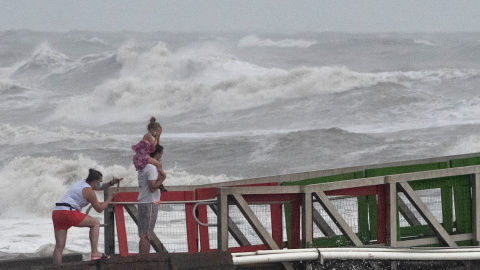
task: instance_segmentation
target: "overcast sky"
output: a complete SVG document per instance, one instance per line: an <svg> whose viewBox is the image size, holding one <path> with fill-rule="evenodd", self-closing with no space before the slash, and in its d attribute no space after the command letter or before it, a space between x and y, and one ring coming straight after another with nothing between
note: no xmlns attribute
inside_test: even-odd
<svg viewBox="0 0 480 270"><path fill-rule="evenodd" d="M480 32L480 0L474 0L291 0L146 0L0 0L0 30L24 29L60 32L72 30L117 31L127 30L138 31L227 32L231 31L292 33L305 31L376 32Z"/></svg>

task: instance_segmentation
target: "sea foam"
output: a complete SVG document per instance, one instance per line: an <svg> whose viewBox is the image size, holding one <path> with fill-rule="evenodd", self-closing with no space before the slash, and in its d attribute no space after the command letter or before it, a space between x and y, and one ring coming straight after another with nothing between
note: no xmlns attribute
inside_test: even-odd
<svg viewBox="0 0 480 270"><path fill-rule="evenodd" d="M220 53L207 46L186 49L179 52L170 52L162 42L145 52L139 52L131 45L120 49L116 58L123 66L120 77L106 81L92 92L73 97L64 104L59 105L56 115L59 117L87 123L103 124L118 121L126 122L138 120L152 114L172 115L199 110L218 112L236 111L274 102L279 99L306 97L313 95L342 92L361 87L368 87L382 82L382 78L374 75L355 72L345 67L300 67L290 70L263 67L239 60L230 55ZM67 113L74 107L78 110L76 114Z"/></svg>
<svg viewBox="0 0 480 270"><path fill-rule="evenodd" d="M14 158L0 170L0 183L9 183L8 187L0 190L0 218L20 218L26 216L48 217L54 206L72 184L87 177L89 168L93 168L102 172L104 182L110 181L113 176L125 178L121 183L122 188L128 186L134 187L138 186L137 173L133 165L126 167L118 165L104 166L88 156L79 154L75 159L63 159L54 156L46 157L33 157L27 156ZM207 175L192 174L176 168L165 170L168 177L165 183L166 186L183 185L197 185L235 180L234 178L223 175ZM100 201L104 200L101 192L97 192Z"/></svg>
<svg viewBox="0 0 480 270"><path fill-rule="evenodd" d="M43 144L52 142L56 142L64 140L89 141L104 140L111 139L111 137L96 131L82 130L76 130L65 127L55 127L51 129L45 129L34 126L25 125L19 126L13 126L9 124L2 124L0 127L0 145L10 145L33 144Z"/></svg>
<svg viewBox="0 0 480 270"><path fill-rule="evenodd" d="M315 41L306 40L300 39L284 39L276 41L269 39L262 39L254 35L247 35L241 39L238 43L238 47L269 47L292 48L307 48L318 43Z"/></svg>

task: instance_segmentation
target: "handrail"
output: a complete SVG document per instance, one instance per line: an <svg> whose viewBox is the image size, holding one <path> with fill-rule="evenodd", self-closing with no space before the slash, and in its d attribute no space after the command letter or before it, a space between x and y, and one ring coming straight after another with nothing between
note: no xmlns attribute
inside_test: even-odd
<svg viewBox="0 0 480 270"><path fill-rule="evenodd" d="M195 200L177 201L160 201L160 204L185 204L189 203L208 202L216 202L216 199L211 199L207 200ZM137 202L110 202L109 205L133 205L138 204L138 200ZM87 209L86 214L88 214L92 207L92 205L90 205Z"/></svg>
<svg viewBox="0 0 480 270"><path fill-rule="evenodd" d="M199 220L196 215L196 209L199 205L204 204L212 204L217 203L216 201L208 202L207 200L204 202L197 202L194 206L192 210L192 213L194 218L199 225L205 226L209 226L213 227L214 226L218 226L218 223L204 223L200 221Z"/></svg>

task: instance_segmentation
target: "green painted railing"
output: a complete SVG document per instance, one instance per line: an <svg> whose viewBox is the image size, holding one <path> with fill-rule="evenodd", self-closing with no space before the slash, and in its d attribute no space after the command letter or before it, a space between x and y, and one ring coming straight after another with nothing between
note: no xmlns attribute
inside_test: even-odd
<svg viewBox="0 0 480 270"><path fill-rule="evenodd" d="M470 176L466 175L429 179L410 182L412 189L419 191L424 191L440 189L442 225L449 234L458 233L471 233L473 230L473 223L474 219L473 215L471 189L472 187ZM296 181L280 183L282 186L303 185L308 185L364 178L408 173L442 169L476 165L480 165L480 156L448 160L446 161L414 164L379 168L370 168L353 172ZM377 235L377 195L357 196L358 210L358 230L357 235L364 244L375 243ZM397 240L408 239L412 239L436 235L428 225L407 226L401 227L399 223L399 212L397 206ZM346 238L342 235L317 238L312 241L316 247L327 247L344 246L348 245ZM290 226L291 208L287 205L285 207L285 218L288 233ZM457 245L472 245L471 241L458 241Z"/></svg>

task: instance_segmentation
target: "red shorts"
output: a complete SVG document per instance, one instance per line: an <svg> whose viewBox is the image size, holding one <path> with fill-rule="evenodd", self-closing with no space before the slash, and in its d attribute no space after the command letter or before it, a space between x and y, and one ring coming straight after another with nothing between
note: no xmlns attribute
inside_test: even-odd
<svg viewBox="0 0 480 270"><path fill-rule="evenodd" d="M74 226L78 226L85 218L86 216L87 215L79 211L59 210L54 210L56 211L52 211L52 218L54 226L54 231L63 230L67 230L71 227Z"/></svg>

